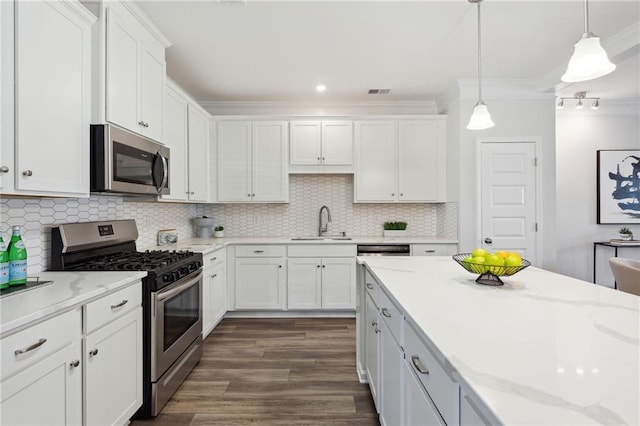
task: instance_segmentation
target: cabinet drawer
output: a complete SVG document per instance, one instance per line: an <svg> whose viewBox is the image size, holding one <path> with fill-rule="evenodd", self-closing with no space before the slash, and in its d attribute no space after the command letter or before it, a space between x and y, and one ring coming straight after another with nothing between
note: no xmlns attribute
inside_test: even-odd
<svg viewBox="0 0 640 426"><path fill-rule="evenodd" d="M314 245L301 244L297 245L292 245L288 246L288 253L289 257L356 257L357 253L356 245L344 244Z"/></svg>
<svg viewBox="0 0 640 426"><path fill-rule="evenodd" d="M368 270L366 270L365 275L365 288L366 292L371 298L375 305L378 306L379 304L378 297L379 287L378 283Z"/></svg>
<svg viewBox="0 0 640 426"><path fill-rule="evenodd" d="M83 306L84 322L83 320L85 334L90 332L117 318L141 305L142 299L142 285L139 281L134 284L98 299Z"/></svg>
<svg viewBox="0 0 640 426"><path fill-rule="evenodd" d="M235 246L235 253L236 257L286 257L286 246L264 245L243 245L241 246Z"/></svg>
<svg viewBox="0 0 640 426"><path fill-rule="evenodd" d="M447 424L452 425L458 424L459 416L459 386L451 379L433 353L419 337L417 333L411 325L407 322L404 327L405 331L405 344L404 346L407 360L411 365L418 378L425 388Z"/></svg>
<svg viewBox="0 0 640 426"><path fill-rule="evenodd" d="M411 249L411 256L449 256L453 255L457 253L457 244L412 244Z"/></svg>
<svg viewBox="0 0 640 426"><path fill-rule="evenodd" d="M378 291L379 297L379 301L378 305L380 309L380 316L385 322L397 344L402 347L403 343L402 331L404 320L403 312L391 300L382 288Z"/></svg>
<svg viewBox="0 0 640 426"><path fill-rule="evenodd" d="M203 254L203 270L211 267L215 267L225 262L226 252L224 248L222 248L207 254Z"/></svg>
<svg viewBox="0 0 640 426"><path fill-rule="evenodd" d="M65 313L4 338L0 341L1 367L1 379L5 378L25 367L48 356L64 346L81 337L81 316L79 310L74 310Z"/></svg>

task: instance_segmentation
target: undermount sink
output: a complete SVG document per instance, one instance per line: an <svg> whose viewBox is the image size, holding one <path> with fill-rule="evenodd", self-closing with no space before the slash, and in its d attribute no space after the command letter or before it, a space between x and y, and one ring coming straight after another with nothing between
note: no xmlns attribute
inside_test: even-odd
<svg viewBox="0 0 640 426"><path fill-rule="evenodd" d="M317 236L319 237L295 237L290 239L293 241L299 241L328 240L352 240L352 238L350 237L343 236L325 237L321 237Z"/></svg>

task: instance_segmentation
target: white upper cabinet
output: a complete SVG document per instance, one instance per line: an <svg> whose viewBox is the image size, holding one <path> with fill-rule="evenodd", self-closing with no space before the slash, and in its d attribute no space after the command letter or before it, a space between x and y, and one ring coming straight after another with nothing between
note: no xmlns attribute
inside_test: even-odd
<svg viewBox="0 0 640 426"><path fill-rule="evenodd" d="M355 124L355 138L356 166L354 182L355 182L355 202L388 202L397 200L397 121L363 121Z"/></svg>
<svg viewBox="0 0 640 426"><path fill-rule="evenodd" d="M210 173L209 160L209 129L210 115L194 102L179 86L168 80L165 97L164 139L166 144L171 149L170 166L170 194L160 196L160 200L165 201L198 202L208 202L209 198Z"/></svg>
<svg viewBox="0 0 640 426"><path fill-rule="evenodd" d="M348 173L353 172L353 123L349 121L319 121L291 121L290 126L291 137L290 142L290 173Z"/></svg>
<svg viewBox="0 0 640 426"><path fill-rule="evenodd" d="M361 121L356 122L355 135L356 168L355 173L355 202L446 202L446 115L437 117L413 120Z"/></svg>
<svg viewBox="0 0 640 426"><path fill-rule="evenodd" d="M89 196L89 131L91 108L91 27L96 18L77 2L35 0L27 2L0 2L2 56L1 63L1 99L2 105L1 126L2 154L0 162L1 190L4 194L78 196Z"/></svg>
<svg viewBox="0 0 640 426"><path fill-rule="evenodd" d="M95 120L100 121L105 120L160 142L164 141L163 132L165 77L166 73L165 50L170 44L133 2L102 2L102 13L105 18L103 35L100 47L104 52L104 81L98 84L98 88L104 88L103 100L99 98L97 112L104 111L104 117L99 112Z"/></svg>
<svg viewBox="0 0 640 426"><path fill-rule="evenodd" d="M288 202L287 147L288 134L286 121L219 121L217 132L217 202Z"/></svg>

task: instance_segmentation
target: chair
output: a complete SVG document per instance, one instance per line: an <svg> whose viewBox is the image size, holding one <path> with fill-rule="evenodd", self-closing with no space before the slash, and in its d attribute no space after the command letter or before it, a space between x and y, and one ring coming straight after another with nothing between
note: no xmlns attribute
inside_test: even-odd
<svg viewBox="0 0 640 426"><path fill-rule="evenodd" d="M618 290L633 294L640 296L640 260L613 257L609 259L610 266L617 284Z"/></svg>

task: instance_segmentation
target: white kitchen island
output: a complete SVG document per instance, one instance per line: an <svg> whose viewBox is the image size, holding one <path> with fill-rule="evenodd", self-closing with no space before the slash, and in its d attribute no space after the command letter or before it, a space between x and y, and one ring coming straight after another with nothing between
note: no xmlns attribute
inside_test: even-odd
<svg viewBox="0 0 640 426"><path fill-rule="evenodd" d="M415 378L422 379L427 401L435 407L447 424L483 423L553 425L597 424L640 425L640 297L620 292L530 266L511 277L503 277L504 286L492 287L475 284L476 275L466 271L449 257L363 257L359 260L358 353L358 374L367 381L367 357L372 358L376 368L370 375L384 377L385 360L373 353L367 338L384 335L383 321L388 324L405 364L411 369L412 333L432 352L433 360L420 356L419 367L437 359L430 374L414 371ZM385 392L385 379L377 379L377 398L392 397L403 389L405 393L400 400L417 401L408 389L413 376L404 374L403 383L392 392ZM366 318L366 302L375 307L369 295L374 288L373 281L382 296L378 317ZM402 414L391 413L392 419L408 425L419 421L406 406ZM402 318L402 331L394 333L393 310L382 313L383 306L394 306ZM442 403L437 372L444 372L447 386L454 386ZM378 354L385 355L385 339L381 337ZM386 407L382 400L376 400L378 409ZM374 333L367 333L367 327L376 324ZM381 413L382 423L393 423ZM390 367L397 368L393 357Z"/></svg>

